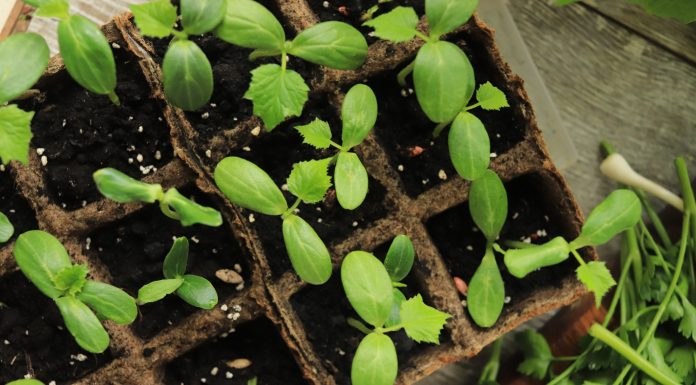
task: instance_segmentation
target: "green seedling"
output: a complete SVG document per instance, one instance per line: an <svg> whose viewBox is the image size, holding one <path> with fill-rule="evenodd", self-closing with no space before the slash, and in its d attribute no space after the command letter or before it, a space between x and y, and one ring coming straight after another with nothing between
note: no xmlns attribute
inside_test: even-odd
<svg viewBox="0 0 696 385"><path fill-rule="evenodd" d="M344 209L352 210L361 205L367 195L368 189L368 173L356 154L350 150L362 142L374 126L377 116L377 102L375 94L369 86L359 84L352 87L346 95L342 108L342 119L343 123L342 136L342 144L338 144L332 141L330 128L327 122L317 119L307 125L295 127L304 138L304 142L318 149L325 149L332 146L338 149L339 153L330 160L336 164L334 175L336 194L339 203Z"/></svg>
<svg viewBox="0 0 696 385"><path fill-rule="evenodd" d="M359 68L364 62L367 55L367 42L358 30L346 23L333 21L319 23L301 32L292 40L286 42L286 35L280 22L271 12L262 5L252 0L227 0L227 6L223 21L213 32L221 39L232 44L254 50L250 55L250 60L266 57L280 57L281 64L264 64L252 71L252 78L250 86L244 97L252 101L254 114L260 116L269 132L287 117L300 115L308 98L308 87L300 74L287 68L289 54L312 63L340 70L349 70Z"/></svg>
<svg viewBox="0 0 696 385"><path fill-rule="evenodd" d="M332 183L328 173L329 159L308 161L295 164L287 181L288 191L297 198L294 204L289 207L284 195L267 173L253 163L239 157L229 157L222 160L217 166L214 172L214 178L217 185L227 198L234 204L262 214L281 217L283 238L292 266L299 277L310 284L319 285L328 281L332 273L332 264L328 249L312 227L294 212L301 203L313 204L322 201Z"/></svg>
<svg viewBox="0 0 696 385"><path fill-rule="evenodd" d="M53 300L58 307L68 329L80 346L87 351L97 354L105 351L109 344L109 336L99 320L107 319L123 325L132 323L136 319L137 311L135 300L119 288L103 283L87 279L88 270L84 265L73 265L64 246L52 235L42 231L30 231L20 235L17 240L13 252L18 266L25 276L44 294Z"/></svg>
<svg viewBox="0 0 696 385"><path fill-rule="evenodd" d="M14 227L7 216L0 211L0 244L7 242L13 235L15 230Z"/></svg>
<svg viewBox="0 0 696 385"><path fill-rule="evenodd" d="M144 4L134 4L130 6L137 25L143 34L155 38L166 38L174 36L165 54L162 65L164 93L170 103L184 110L196 110L209 102L214 89L212 68L208 59L199 46L189 39L192 35L200 35L212 31L221 23L225 13L226 0L180 0L180 6L182 30L176 29L177 17L177 8L168 0L155 0Z"/></svg>
<svg viewBox="0 0 696 385"><path fill-rule="evenodd" d="M125 174L113 168L105 168L97 171L93 174L93 178L99 191L106 197L120 203L130 203L134 202L151 203L159 201L160 209L167 217L180 221L183 226L188 226L196 224L201 224L213 227L217 227L223 224L221 213L214 209L203 206L184 196L175 188L170 188L165 192L161 185L145 183L132 178Z"/></svg>
<svg viewBox="0 0 696 385"><path fill-rule="evenodd" d="M174 293L190 305L204 309L210 309L214 308L218 301L218 296L216 291L212 284L206 279L199 276L186 273L189 251L189 244L188 239L184 237L180 237L175 240L173 245L165 258L163 266L163 272L165 279L152 282L145 285L138 291L138 296L137 301L139 305L155 302L161 300L167 295Z"/></svg>
<svg viewBox="0 0 696 385"><path fill-rule="evenodd" d="M387 326L392 314L394 303L398 300L395 295L393 280L384 264L371 254L363 251L353 251L346 256L341 267L341 280L346 295L353 308L364 322L349 318L349 324L366 334L358 347L352 362L351 379L353 385L392 385L396 379L398 368L397 354L394 343L387 333L404 329L407 336L417 342L439 343L439 335L449 315L425 304L419 294L400 303L398 324ZM400 275L404 273L398 269Z"/></svg>
<svg viewBox="0 0 696 385"><path fill-rule="evenodd" d="M115 60L108 42L98 25L83 16L69 13L69 0L25 0L26 3L38 9L35 15L59 20L58 27L58 40L60 52L65 66L72 78L89 91L102 95L107 95L114 104L119 105L119 99L115 92L117 80Z"/></svg>

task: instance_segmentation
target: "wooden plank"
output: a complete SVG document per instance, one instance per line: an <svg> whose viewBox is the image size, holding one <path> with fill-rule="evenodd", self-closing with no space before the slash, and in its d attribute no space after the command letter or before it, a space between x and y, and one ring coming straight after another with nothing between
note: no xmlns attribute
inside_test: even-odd
<svg viewBox="0 0 696 385"><path fill-rule="evenodd" d="M0 3L0 40L4 39L12 33L20 15L23 7L24 6L21 0L5 0Z"/></svg>

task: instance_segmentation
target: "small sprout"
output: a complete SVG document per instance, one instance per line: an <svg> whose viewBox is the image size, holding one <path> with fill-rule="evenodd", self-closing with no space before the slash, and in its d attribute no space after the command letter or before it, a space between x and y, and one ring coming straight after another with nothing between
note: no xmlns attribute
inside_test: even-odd
<svg viewBox="0 0 696 385"><path fill-rule="evenodd" d="M229 361L225 363L228 368L239 370L246 369L252 365L252 361L248 359L244 358L240 358Z"/></svg>

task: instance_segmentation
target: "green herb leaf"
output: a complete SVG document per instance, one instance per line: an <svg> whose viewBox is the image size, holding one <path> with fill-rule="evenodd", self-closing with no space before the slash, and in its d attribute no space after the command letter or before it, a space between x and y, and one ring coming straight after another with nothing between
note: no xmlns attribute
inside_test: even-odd
<svg viewBox="0 0 696 385"><path fill-rule="evenodd" d="M464 24L470 19L478 4L478 0L428 0L426 3L426 14L430 28L430 37L437 39L442 35L452 31L458 27Z"/></svg>
<svg viewBox="0 0 696 385"><path fill-rule="evenodd" d="M497 265L495 257L491 249L489 247L480 264L469 283L467 299L469 313L474 321L478 326L486 328L493 326L498 319L503 309L505 293L504 285L500 271Z"/></svg>
<svg viewBox="0 0 696 385"><path fill-rule="evenodd" d="M424 342L439 344L439 335L446 322L450 315L425 304L420 294L402 303L401 307L400 318L406 333L409 337L419 343Z"/></svg>
<svg viewBox="0 0 696 385"><path fill-rule="evenodd" d="M288 49L288 53L313 63L341 70L350 70L358 68L365 62L368 48L367 43L361 32L346 23L335 21L327 21L315 25L303 31L294 38Z"/></svg>
<svg viewBox="0 0 696 385"><path fill-rule="evenodd" d="M88 271L86 266L80 265L73 265L62 269L62 270L57 273L54 280L55 287L68 295L74 295L80 292L85 284Z"/></svg>
<svg viewBox="0 0 696 385"><path fill-rule="evenodd" d="M251 162L237 157L227 157L218 164L214 172L214 179L219 188L232 203L251 210L268 215L281 215L289 208L281 191L266 172Z"/></svg>
<svg viewBox="0 0 696 385"><path fill-rule="evenodd" d="M303 79L297 72L290 70L284 70L278 64L265 64L252 71L252 78L250 86L243 98L253 101L254 114L262 119L269 132L287 117L301 115L304 105L308 98L308 88Z"/></svg>
<svg viewBox="0 0 696 385"><path fill-rule="evenodd" d="M154 203L162 193L162 187L158 184L148 184L134 179L118 170L111 168L105 168L97 171L93 174L93 178L97 187L101 194L110 199L120 203L140 202L149 203Z"/></svg>
<svg viewBox="0 0 696 385"><path fill-rule="evenodd" d="M180 277L184 275L186 271L189 252L189 243L187 237L179 237L174 242L171 248L165 258L163 266L163 273L165 278L171 279Z"/></svg>
<svg viewBox="0 0 696 385"><path fill-rule="evenodd" d="M391 11L366 22L362 25L374 28L374 35L381 39L396 42L402 42L414 39L419 19L415 11L412 7L408 7L398 6Z"/></svg>
<svg viewBox="0 0 696 385"><path fill-rule="evenodd" d="M213 285L205 278L195 275L183 275L183 282L180 287L176 290L176 294L186 302L193 306L204 309L210 309L214 308L218 301L217 293Z"/></svg>
<svg viewBox="0 0 696 385"><path fill-rule="evenodd" d="M60 271L72 265L66 250L59 240L54 237L50 234L42 231L34 230L23 233L19 236L16 241L13 252L17 263L23 273L40 291L50 298L55 299L64 293L54 285L54 279Z"/></svg>
<svg viewBox="0 0 696 385"><path fill-rule="evenodd" d="M135 22L143 35L156 38L164 38L170 36L173 30L177 20L177 12L176 7L172 4L170 0L154 0L143 4L131 4L130 9L135 19Z"/></svg>
<svg viewBox="0 0 696 385"><path fill-rule="evenodd" d="M180 194L176 188L172 188L167 191L162 199L162 203L175 211L179 220L183 226L190 226L196 224L202 224L207 226L216 227L222 225L223 221L220 212L212 208L203 206Z"/></svg>
<svg viewBox="0 0 696 385"><path fill-rule="evenodd" d="M167 295L173 293L182 285L184 281L183 277L180 278L168 279L154 281L145 285L139 289L137 301L139 305L141 305L158 301L162 299Z"/></svg>
<svg viewBox="0 0 696 385"><path fill-rule="evenodd" d="M269 50L274 50L280 53L284 46L285 42L285 33L280 22L269 10L262 5L252 0L227 0L227 5L225 15L222 22L215 31L216 35L223 40L232 44L247 48Z"/></svg>
<svg viewBox="0 0 696 385"><path fill-rule="evenodd" d="M331 138L332 136L330 127L328 123L317 118L315 120L305 125L294 127L300 133L304 140L303 143L308 144L318 149L325 149L331 146Z"/></svg>
<svg viewBox="0 0 696 385"><path fill-rule="evenodd" d="M182 20L182 24L186 33L190 35L200 35L210 31L220 24L225 16L226 4L226 0L181 0L180 4Z"/></svg>
<svg viewBox="0 0 696 385"><path fill-rule="evenodd" d="M439 123L451 122L465 106L473 94L475 85L475 81L473 69L468 59L462 50L454 44L442 41L427 43L420 49L416 57L413 75L416 95L421 107L430 120Z"/></svg>
<svg viewBox="0 0 696 385"><path fill-rule="evenodd" d="M595 303L598 308L601 304L601 299L616 283L606 266L605 262L595 261L591 261L583 265L580 265L576 270L577 277L587 288L587 289L595 294Z"/></svg>
<svg viewBox="0 0 696 385"><path fill-rule="evenodd" d="M295 271L302 280L314 285L320 285L326 283L332 275L332 266L330 254L324 243L311 226L301 218L295 215L288 215L283 221L283 237L287 252L290 258L291 263Z"/></svg>
<svg viewBox="0 0 696 385"><path fill-rule="evenodd" d="M341 279L344 290L351 305L364 321L376 327L382 327L390 315L394 299L390 277L382 263L371 254L363 251L353 251L346 256L341 267Z"/></svg>
<svg viewBox="0 0 696 385"><path fill-rule="evenodd" d="M340 205L347 210L353 210L360 206L365 199L368 191L369 178L365 168L356 154L351 152L340 152L338 156L335 169L334 176L336 187L336 195Z"/></svg>
<svg viewBox="0 0 696 385"><path fill-rule="evenodd" d="M687 345L682 345L671 350L665 357L674 373L682 379L684 379L696 371L696 362L694 356L695 352L693 346Z"/></svg>
<svg viewBox="0 0 696 385"><path fill-rule="evenodd" d="M682 304L684 314L679 324L678 330L685 338L690 339L696 342L696 308L685 296L681 296Z"/></svg>
<svg viewBox="0 0 696 385"><path fill-rule="evenodd" d="M372 333L365 336L358 347L352 362L351 377L351 383L355 385L392 385L396 379L398 368L398 364L396 350L391 338L383 334Z"/></svg>
<svg viewBox="0 0 696 385"><path fill-rule="evenodd" d="M518 278L522 279L530 273L543 267L552 266L561 263L569 258L570 248L566 240L562 237L558 236L542 245L519 249L510 249L505 252L504 262L510 274Z"/></svg>
<svg viewBox="0 0 696 385"><path fill-rule="evenodd" d="M328 174L329 158L324 160L313 160L301 162L295 164L287 180L288 190L294 195L306 203L315 203L319 202L323 199L331 185L331 179Z"/></svg>
<svg viewBox="0 0 696 385"><path fill-rule="evenodd" d="M186 111L192 111L202 107L210 100L214 89L212 68L208 59L198 45L191 41L185 40L178 40L171 43L165 55L162 66L164 91L168 101L174 105Z"/></svg>
<svg viewBox="0 0 696 385"><path fill-rule="evenodd" d="M103 319L108 319L122 325L132 324L137 316L137 310L136 301L124 291L111 285L96 281L88 280L83 287L77 298L94 310L99 317Z"/></svg>
<svg viewBox="0 0 696 385"><path fill-rule="evenodd" d="M50 53L49 49L43 37L35 33L18 33L8 37L0 43L0 83L2 86L0 89L0 105L1 105L19 96L35 84L42 74L48 64ZM6 143L5 139L0 142Z"/></svg>
<svg viewBox="0 0 696 385"><path fill-rule="evenodd" d="M109 336L93 311L86 305L74 297L70 296L56 298L55 301L65 322L67 328L80 347L92 353L101 353L105 351L109 344Z"/></svg>
<svg viewBox="0 0 696 385"><path fill-rule="evenodd" d="M0 147L0 158L3 164L7 164L12 160L17 160L24 164L28 163L29 144L32 137L31 128L31 121L35 112L26 112L20 109L15 105L8 105L10 106L0 107L0 143L3 143Z"/></svg>
<svg viewBox="0 0 696 385"><path fill-rule="evenodd" d="M367 85L359 84L352 87L346 95L342 107L342 119L343 123L342 134L342 146L346 151L362 142L374 126L377 118L378 110L377 99L372 89Z"/></svg>
<svg viewBox="0 0 696 385"><path fill-rule="evenodd" d="M505 222L507 215L508 205L507 194L504 185L496 173L491 170L486 170L482 176L471 183L469 194L469 208L474 221L484 234L489 242L494 242L497 238Z"/></svg>
<svg viewBox="0 0 696 385"><path fill-rule="evenodd" d="M80 15L73 15L59 22L58 31L58 39L61 55L66 68L70 74L81 86L94 93L106 95L112 95L112 100L115 96L114 91L116 87L116 69L114 57L108 42L98 26L93 22Z"/></svg>
<svg viewBox="0 0 696 385"><path fill-rule="evenodd" d="M450 157L455 168L460 176L465 179L471 181L480 178L487 171L490 161L490 142L488 134L483 124L477 117L467 112L463 112L458 114L453 122L449 132L448 142Z"/></svg>
<svg viewBox="0 0 696 385"><path fill-rule="evenodd" d="M410 238L405 235L398 235L392 242L388 250L384 263L385 267L393 282L399 282L405 278L411 270L414 262L415 252L413 244Z"/></svg>
<svg viewBox="0 0 696 385"><path fill-rule="evenodd" d="M487 82L478 87L476 94L477 101L484 110L499 110L504 107L509 107L507 99L503 91L494 86L489 82Z"/></svg>
<svg viewBox="0 0 696 385"><path fill-rule="evenodd" d="M66 18L70 16L69 11L69 4L68 0L43 0L40 4L36 13L36 16L61 19Z"/></svg>
<svg viewBox="0 0 696 385"><path fill-rule="evenodd" d="M406 301L406 298L402 292L397 288L393 288L392 290L394 298L391 311L387 320L384 325L385 329L386 328L392 327L401 324L401 315L400 317L401 309L401 304Z"/></svg>
<svg viewBox="0 0 696 385"><path fill-rule="evenodd" d="M4 243L8 241L12 237L14 233L14 227L7 216L0 211L0 243Z"/></svg>
<svg viewBox="0 0 696 385"><path fill-rule="evenodd" d="M580 236L570 244L571 248L577 249L586 246L597 246L605 243L620 233L635 225L641 217L642 210L640 200L634 192L626 189L618 189L613 192L597 206L592 211L582 227Z"/></svg>
<svg viewBox="0 0 696 385"><path fill-rule="evenodd" d="M517 334L515 340L517 344L521 349L525 357L524 361L518 366L518 371L524 374L540 380L545 379L551 363L553 359L553 355L549 346L543 335L533 330L527 330Z"/></svg>

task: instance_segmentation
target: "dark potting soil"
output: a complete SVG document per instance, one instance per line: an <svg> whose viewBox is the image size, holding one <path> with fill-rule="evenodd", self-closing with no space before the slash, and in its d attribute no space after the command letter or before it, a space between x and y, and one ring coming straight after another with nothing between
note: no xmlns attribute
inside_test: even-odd
<svg viewBox="0 0 696 385"><path fill-rule="evenodd" d="M261 318L241 325L226 337L220 337L201 346L170 363L166 368L165 383L169 385L194 384L205 383L211 385L246 385L249 379L256 377L260 385L303 385L307 383L290 352L283 341L273 323L265 318ZM226 362L244 357L253 363L246 369L232 369L227 366Z"/></svg>
<svg viewBox="0 0 696 385"><path fill-rule="evenodd" d="M173 237L185 236L189 239L190 249L187 272L205 277L214 285L221 300L237 292L236 286L222 282L214 275L218 269L233 269L235 264L239 264L242 276L248 281L249 277L249 267L247 256L235 239L227 223L217 228L198 225L184 227L177 221L165 217L156 206L151 206L132 216L89 234L90 246L85 252L100 259L110 271L114 285L122 288L135 297L139 288L152 281L163 279L162 267L164 258L173 244ZM175 295L170 295L161 301L139 307L140 313L132 327L137 335L145 339L151 338L166 327L174 324L199 309L186 303ZM216 207L209 198L196 190L188 188L182 190L182 194L194 197L195 201L206 206Z"/></svg>
<svg viewBox="0 0 696 385"><path fill-rule="evenodd" d="M136 58L126 50L126 43L117 39L118 48L113 48L117 66L118 85L116 90L122 106L115 106L106 96L90 93L80 86L64 71L41 88L42 97L23 103L23 107L36 111L32 124L33 137L32 146L45 151L39 154L45 156L48 162L44 168L49 195L56 203L71 211L101 198L92 178L93 172L104 167L114 167L135 178L141 178L145 175L141 167L153 166L158 169L171 160L173 155L169 137L169 129L163 119L159 105L151 96L151 90L142 73ZM139 154L143 158L142 163L138 161Z"/></svg>
<svg viewBox="0 0 696 385"><path fill-rule="evenodd" d="M0 384L23 378L27 373L47 384L52 380L60 384L71 382L104 365L113 359L112 354L109 350L102 354L97 355L81 350L65 327L63 320L54 302L44 295L19 272L14 272L0 279Z"/></svg>
<svg viewBox="0 0 696 385"><path fill-rule="evenodd" d="M14 227L15 231L12 237L8 242L12 242L18 236L22 233L28 230L34 229L38 227L35 214L25 199L17 191L14 181L10 172L9 166L5 166L5 171L0 171L0 212L6 215Z"/></svg>

